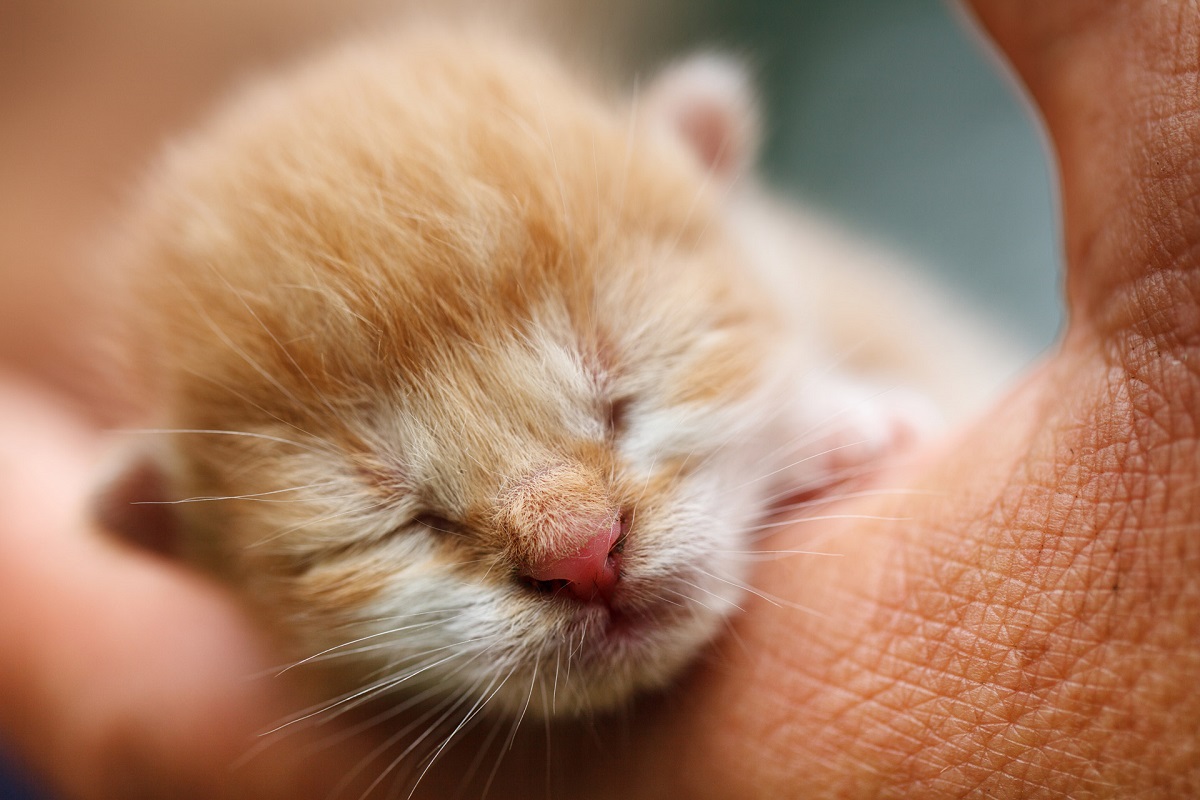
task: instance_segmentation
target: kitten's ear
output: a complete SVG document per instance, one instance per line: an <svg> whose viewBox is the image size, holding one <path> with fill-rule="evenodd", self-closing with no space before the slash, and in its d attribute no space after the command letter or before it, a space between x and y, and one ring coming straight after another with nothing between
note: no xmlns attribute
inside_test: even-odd
<svg viewBox="0 0 1200 800"><path fill-rule="evenodd" d="M94 519L105 531L142 548L166 555L177 555L179 524L173 507L167 500L165 471L157 454L148 449L130 448L111 457L110 464L92 497L91 511Z"/></svg>
<svg viewBox="0 0 1200 800"><path fill-rule="evenodd" d="M757 158L761 129L758 101L747 66L731 56L712 53L695 55L667 67L648 86L641 100L642 111L651 121L681 139L695 155L701 166L720 179L733 180L751 167Z"/></svg>

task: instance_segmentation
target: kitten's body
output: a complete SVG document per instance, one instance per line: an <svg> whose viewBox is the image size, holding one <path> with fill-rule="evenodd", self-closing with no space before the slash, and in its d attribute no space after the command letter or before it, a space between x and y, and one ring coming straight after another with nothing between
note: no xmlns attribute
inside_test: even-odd
<svg viewBox="0 0 1200 800"><path fill-rule="evenodd" d="M852 375L855 350L880 338L879 330L857 330L856 343L829 336L803 272L837 269L798 258L740 174L752 151L753 126L739 128L739 95L678 72L633 105L603 98L548 59L499 37L424 29L343 49L278 82L258 86L172 155L135 216L128 263L133 379L167 435L157 456L173 499L234 498L179 504L186 552L237 586L296 651L344 667L348 686L420 687L511 711L574 713L618 704L636 690L664 684L712 638L743 593L753 528L781 489L818 487L838 469L879 453L915 419ZM889 330L889 348L910 352Z"/></svg>

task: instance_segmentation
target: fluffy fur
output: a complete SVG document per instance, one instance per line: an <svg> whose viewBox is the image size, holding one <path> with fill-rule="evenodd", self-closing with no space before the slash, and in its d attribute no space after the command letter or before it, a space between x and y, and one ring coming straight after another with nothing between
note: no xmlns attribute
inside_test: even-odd
<svg viewBox="0 0 1200 800"><path fill-rule="evenodd" d="M895 402L831 359L847 346L825 335L793 248L763 226L777 214L742 178L753 159L758 120L738 68L712 56L671 68L638 99L617 99L570 75L558 61L500 36L423 29L342 48L285 77L252 87L202 131L172 150L133 217L126 263L131 376L165 434L154 458L180 511L185 553L234 584L301 657L337 666L349 690L426 689L516 713L577 713L611 706L671 679L714 636L743 593L751 530L781 489L818 486L842 467L874 457L917 428L926 411L921 401ZM579 545L575 522L620 516L620 581L609 605L565 600L520 578L527 565ZM867 326L853 337L879 339Z"/></svg>

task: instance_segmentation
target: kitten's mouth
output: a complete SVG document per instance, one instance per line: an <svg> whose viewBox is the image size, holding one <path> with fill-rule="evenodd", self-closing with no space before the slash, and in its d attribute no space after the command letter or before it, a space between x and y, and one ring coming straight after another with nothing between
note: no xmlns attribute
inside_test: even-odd
<svg viewBox="0 0 1200 800"><path fill-rule="evenodd" d="M580 617L579 628L582 636L589 630L593 632L589 636L597 647L607 648L613 645L627 646L647 644L679 623L682 616L678 607L662 603L634 606L617 598L616 602L593 608Z"/></svg>
<svg viewBox="0 0 1200 800"><path fill-rule="evenodd" d="M611 610L604 633L608 639L626 642L639 640L661 624L654 616L643 613L631 613L619 610Z"/></svg>

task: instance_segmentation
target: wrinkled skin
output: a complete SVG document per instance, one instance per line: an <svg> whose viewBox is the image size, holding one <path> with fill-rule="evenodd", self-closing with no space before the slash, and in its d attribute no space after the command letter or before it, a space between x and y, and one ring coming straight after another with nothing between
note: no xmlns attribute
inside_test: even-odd
<svg viewBox="0 0 1200 800"><path fill-rule="evenodd" d="M553 740L555 794L585 797L1186 797L1200 793L1200 399L1200 65L1200 15L1195 3L1148 0L976 0L974 10L1025 82L1047 125L1060 169L1070 322L1061 345L1011 395L969 429L879 482L921 492L847 501L835 513L895 517L903 521L827 522L819 537L843 559L784 559L765 566L757 581L765 590L821 613L753 602L715 658L669 696L643 704L598 732L563 730ZM273 662L262 639L218 589L163 561L102 539L80 520L97 441L95 430L35 386L11 379L0 393L0 735L69 797L316 797L376 742L368 737L310 754L301 731L230 771L251 733L312 700L288 683L245 679ZM545 731L527 725L500 764L491 797L545 795ZM450 750L420 788L437 797L439 781L455 787L487 725Z"/></svg>

